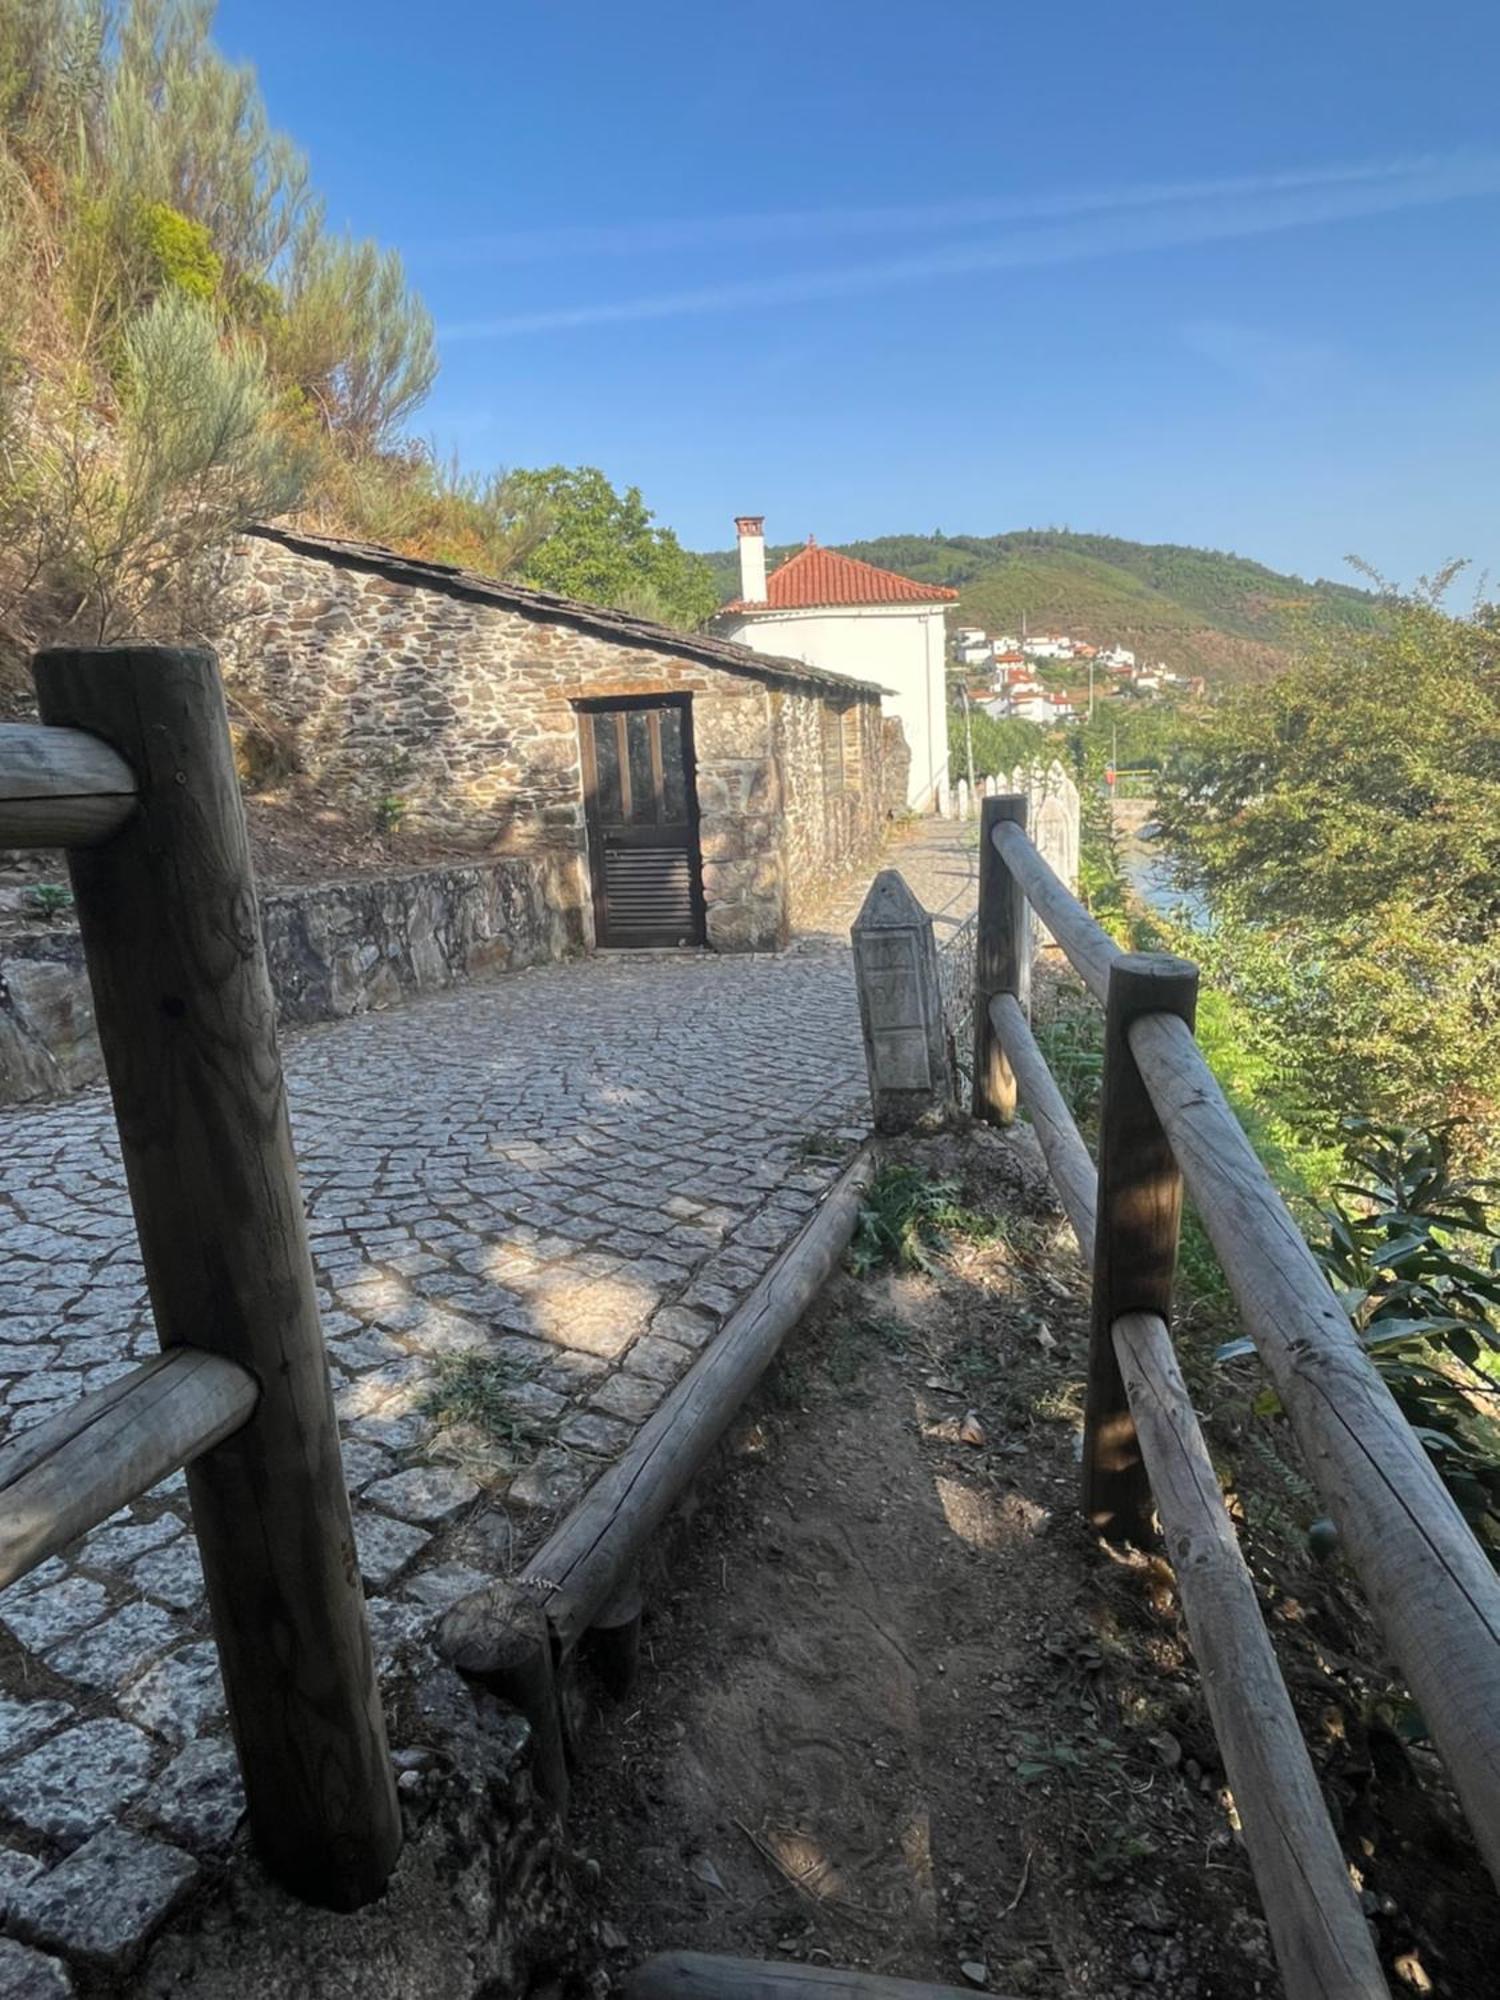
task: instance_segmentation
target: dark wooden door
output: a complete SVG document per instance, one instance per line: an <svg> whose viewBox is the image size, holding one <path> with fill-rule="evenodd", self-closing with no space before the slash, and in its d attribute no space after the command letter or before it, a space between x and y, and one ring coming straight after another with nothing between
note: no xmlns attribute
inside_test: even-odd
<svg viewBox="0 0 1500 2000"><path fill-rule="evenodd" d="M698 945L704 942L703 902L689 702L685 697L589 704L579 713L597 944L605 948Z"/></svg>

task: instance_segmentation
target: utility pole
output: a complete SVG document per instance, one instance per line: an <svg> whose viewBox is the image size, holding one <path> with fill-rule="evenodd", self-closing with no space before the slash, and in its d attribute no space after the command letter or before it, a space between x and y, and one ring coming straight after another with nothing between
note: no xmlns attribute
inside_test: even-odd
<svg viewBox="0 0 1500 2000"><path fill-rule="evenodd" d="M971 704L966 681L962 686L966 741L968 781L971 801L976 797L976 786L973 745Z"/></svg>

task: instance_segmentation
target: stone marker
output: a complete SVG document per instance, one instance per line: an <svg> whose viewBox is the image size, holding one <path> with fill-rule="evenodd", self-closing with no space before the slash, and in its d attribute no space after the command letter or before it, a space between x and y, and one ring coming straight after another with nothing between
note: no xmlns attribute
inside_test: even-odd
<svg viewBox="0 0 1500 2000"><path fill-rule="evenodd" d="M934 1128L948 1122L956 1108L932 922L897 870L883 870L876 876L851 931L864 1044L876 1131L885 1133Z"/></svg>

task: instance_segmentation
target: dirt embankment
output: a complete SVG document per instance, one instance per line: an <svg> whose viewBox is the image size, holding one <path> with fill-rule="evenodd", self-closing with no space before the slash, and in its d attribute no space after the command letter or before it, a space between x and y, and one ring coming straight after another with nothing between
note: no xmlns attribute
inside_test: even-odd
<svg viewBox="0 0 1500 2000"><path fill-rule="evenodd" d="M990 1232L937 1256L930 1271L839 1280L793 1339L699 1499L657 1556L640 1684L620 1707L599 1706L585 1735L575 1834L592 1876L605 1965L617 1974L652 1950L686 1948L849 1965L1054 2000L1123 2000L1147 1989L1173 2000L1246 2000L1280 1990L1168 1569L1154 1560L1109 1556L1078 1519L1076 1449L1086 1284L1057 1224L1030 1140L980 1134L916 1149L929 1174L966 1179L964 1199L991 1207ZM1493 1896L1440 1788L1416 1790L1409 1757L1379 1721L1364 1670L1330 1644L1343 1594L1289 1543L1268 1566L1258 1529L1252 1563L1396 1990L1473 1996L1485 1989L1500 1934Z"/></svg>

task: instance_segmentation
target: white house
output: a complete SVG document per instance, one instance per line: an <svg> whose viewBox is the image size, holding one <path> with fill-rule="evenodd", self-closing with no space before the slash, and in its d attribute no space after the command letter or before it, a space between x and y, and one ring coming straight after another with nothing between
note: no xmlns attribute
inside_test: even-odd
<svg viewBox="0 0 1500 2000"><path fill-rule="evenodd" d="M982 704L985 713L997 719L1019 719L1045 724L1054 719L1053 698L1037 683L1027 680L1014 681L995 699Z"/></svg>
<svg viewBox="0 0 1500 2000"><path fill-rule="evenodd" d="M958 599L957 590L918 582L820 546L812 539L767 577L763 518L738 517L737 524L742 594L721 608L713 622L716 631L754 648L880 685L890 691L884 708L900 720L911 755L908 804L919 813L934 809L936 790L948 778L945 607Z"/></svg>

